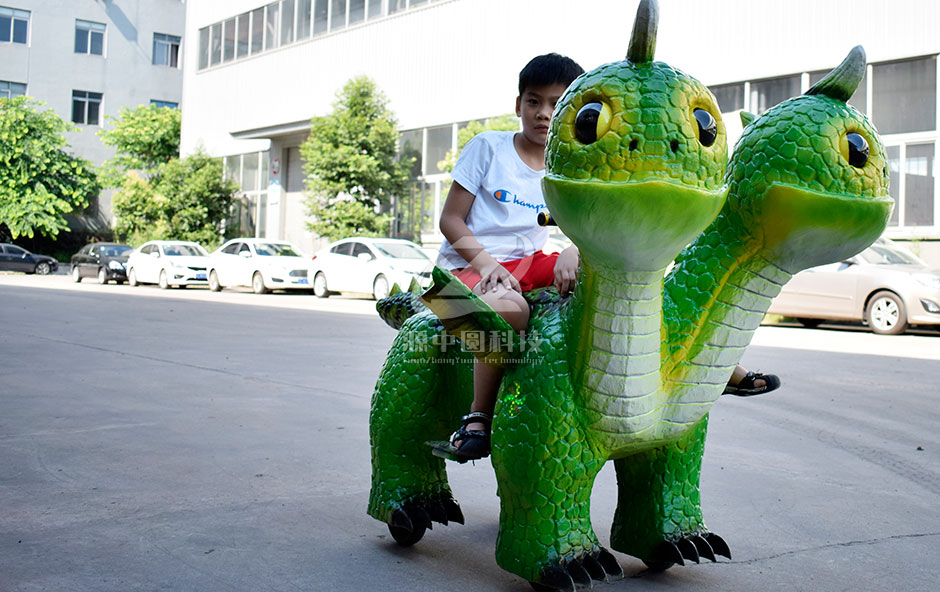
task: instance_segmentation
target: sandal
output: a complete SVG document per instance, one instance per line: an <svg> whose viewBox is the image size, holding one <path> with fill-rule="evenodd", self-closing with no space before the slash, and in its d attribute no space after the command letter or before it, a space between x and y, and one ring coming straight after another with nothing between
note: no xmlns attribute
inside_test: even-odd
<svg viewBox="0 0 940 592"><path fill-rule="evenodd" d="M724 389L722 394L728 394L738 396L753 396L763 394L775 390L781 386L781 380L775 375L767 375L757 372L749 371L741 380L737 385L728 384ZM765 384L761 386L757 386L754 384L756 380L764 380Z"/></svg>
<svg viewBox="0 0 940 592"><path fill-rule="evenodd" d="M462 425L451 437L449 443L450 447L449 451L459 463L463 463L469 460L478 460L490 455L490 428L492 421L492 415L481 411L475 411L462 417ZM472 423L481 423L486 426L484 430L468 430L467 426Z"/></svg>

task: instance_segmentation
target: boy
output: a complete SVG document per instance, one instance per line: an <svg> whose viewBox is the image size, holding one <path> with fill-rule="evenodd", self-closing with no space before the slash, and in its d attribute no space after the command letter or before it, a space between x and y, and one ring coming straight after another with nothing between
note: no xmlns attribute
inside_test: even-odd
<svg viewBox="0 0 940 592"><path fill-rule="evenodd" d="M579 264L577 247L571 246L560 254L544 255L541 250L547 240L548 230L537 225L537 213L546 209L541 189L541 180L545 173L545 145L554 106L572 81L585 71L573 60L555 53L534 57L519 74L519 94L516 100L516 115L521 118L522 132L487 131L477 135L465 146L452 173L454 180L442 210L440 228L445 237L438 260L438 266L449 269L519 332L525 329L529 318L529 307L522 295L523 291L553 285L565 296L574 286ZM503 374L502 369L475 360L474 373L474 400L469 413L452 439L453 453L462 460L475 460L489 455L489 430L497 393Z"/></svg>
<svg viewBox="0 0 940 592"><path fill-rule="evenodd" d="M452 173L454 180L441 213L440 228L446 240L442 244L437 265L450 270L476 294L506 320L516 332L526 329L530 309L521 292L554 285L564 297L575 287L580 257L576 246L570 246L560 254L544 255L541 250L548 238L548 230L537 225L537 212L547 211L541 189L541 180L545 173L545 146L552 114L556 104L571 82L585 71L573 60L555 53L534 57L519 74L519 94L516 100L516 114L522 122L522 132L487 131L476 136L465 146ZM489 435L493 409L503 373L502 369L474 360L474 397L470 412L452 438L450 452L462 462L486 457L490 453ZM775 389L780 383L776 377L747 373L739 366L732 378L732 384L754 387L756 393L740 387L733 394L757 394Z"/></svg>

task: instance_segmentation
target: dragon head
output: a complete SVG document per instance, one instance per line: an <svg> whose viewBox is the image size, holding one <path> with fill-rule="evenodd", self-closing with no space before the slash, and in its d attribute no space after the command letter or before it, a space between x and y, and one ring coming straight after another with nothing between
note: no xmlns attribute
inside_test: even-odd
<svg viewBox="0 0 940 592"><path fill-rule="evenodd" d="M889 195L885 148L869 119L847 103L862 79L866 66L865 50L858 46L853 48L843 62L804 94L780 103L758 117L745 114L742 118L747 125L735 148L726 179L732 195L721 214L741 228L760 238L776 263L793 274L803 268L847 258L864 249L882 233L890 216L893 201Z"/></svg>
<svg viewBox="0 0 940 592"><path fill-rule="evenodd" d="M583 74L571 85L556 106L546 148L547 173L543 185L546 201L558 226L578 245L585 260L627 270L652 271L664 268L680 250L716 216L726 196L722 183L727 161L726 130L714 97L702 83L665 63L653 61L659 9L655 0L642 0L638 9L627 58Z"/></svg>

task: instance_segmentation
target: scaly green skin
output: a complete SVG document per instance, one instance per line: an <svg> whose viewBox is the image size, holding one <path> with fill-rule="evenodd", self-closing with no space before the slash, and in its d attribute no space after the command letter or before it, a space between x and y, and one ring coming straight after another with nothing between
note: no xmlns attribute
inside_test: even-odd
<svg viewBox="0 0 940 592"><path fill-rule="evenodd" d="M740 139L724 180L725 134L713 97L700 83L669 66L651 61L608 64L577 79L557 105L547 148L546 202L559 225L581 250L582 268L577 290L568 300L551 299L552 290L542 291L533 303L529 331L541 337L539 358L506 367L493 422L492 456L501 504L497 562L507 570L555 589L571 589L585 567L604 553L591 526L589 504L594 478L607 460L615 460L619 498L610 544L660 569L710 550L700 504L699 479L708 415L778 289L798 270L858 253L882 232L890 213L884 149L866 118L843 102L821 95L805 95L780 104L752 122ZM414 338L439 338L442 325L427 311L407 319L382 371L372 402L373 486L368 513L390 523L398 510L451 500L443 463L422 442L446 437L471 401L471 355L456 348L414 347ZM610 105L612 123L596 142L584 145L572 129L580 106L598 100ZM712 147L700 145L692 110L707 109L717 120L718 138ZM872 152L861 169L847 163L846 133L863 134ZM696 235L665 280L664 269Z"/></svg>

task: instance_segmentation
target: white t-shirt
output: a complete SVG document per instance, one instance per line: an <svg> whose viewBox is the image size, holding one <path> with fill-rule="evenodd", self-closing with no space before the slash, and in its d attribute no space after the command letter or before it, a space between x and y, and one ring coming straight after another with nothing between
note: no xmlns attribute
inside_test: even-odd
<svg viewBox="0 0 940 592"><path fill-rule="evenodd" d="M537 216L540 211L547 211L540 183L546 170L534 170L522 161L513 144L514 131L485 131L468 141L459 157L452 174L453 180L476 197L465 220L468 228L486 251L499 262L524 258L542 249L548 238L549 230L538 225ZM439 253L437 265L446 269L464 268L469 265L445 238Z"/></svg>

